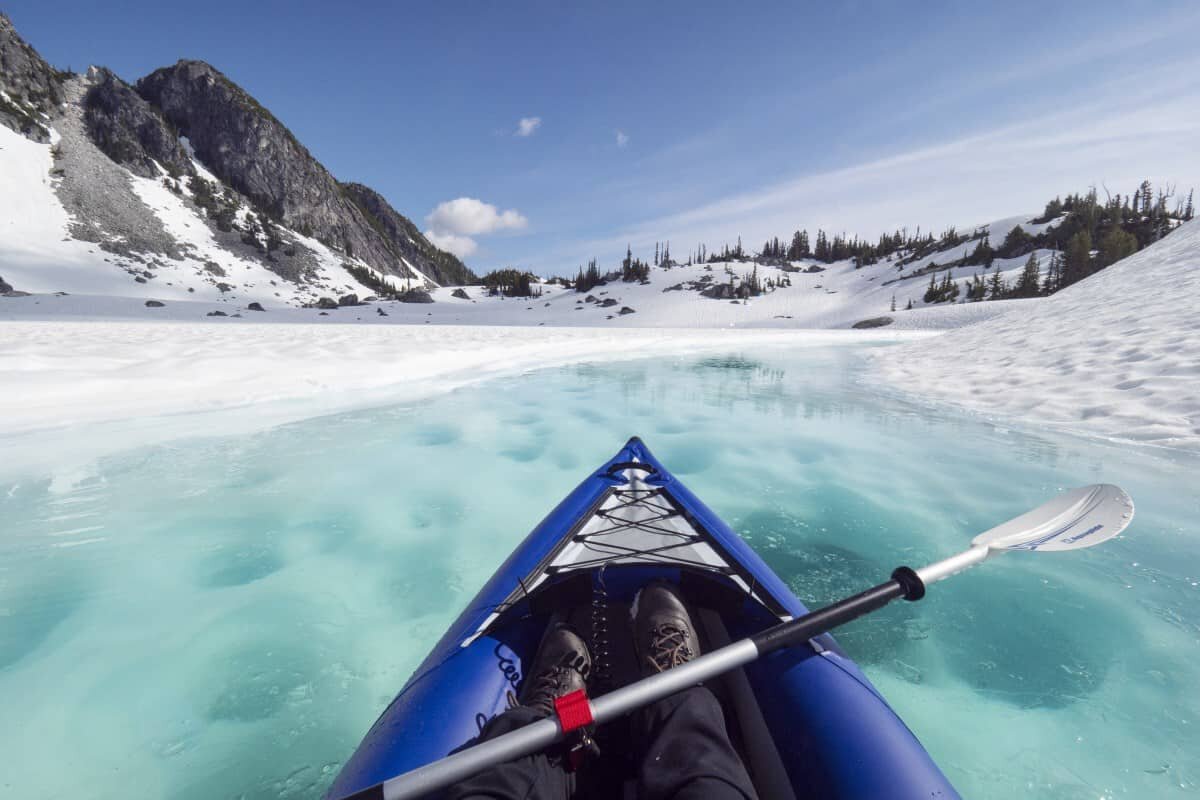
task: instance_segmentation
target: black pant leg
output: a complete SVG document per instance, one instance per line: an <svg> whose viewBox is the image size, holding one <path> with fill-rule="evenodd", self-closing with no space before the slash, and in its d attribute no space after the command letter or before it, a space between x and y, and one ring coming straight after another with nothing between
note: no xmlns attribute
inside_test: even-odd
<svg viewBox="0 0 1200 800"><path fill-rule="evenodd" d="M565 800L573 794L575 777L564 768L561 757L537 753L494 766L449 788L444 796L448 800ZM527 707L517 706L492 719L485 727L480 737L482 741L504 734L537 720L541 716Z"/></svg>
<svg viewBox="0 0 1200 800"><path fill-rule="evenodd" d="M660 701L639 712L634 721L635 743L641 756L639 772L639 797L643 800L757 800L757 796L745 767L730 741L721 707L715 696L704 686L695 686Z"/></svg>

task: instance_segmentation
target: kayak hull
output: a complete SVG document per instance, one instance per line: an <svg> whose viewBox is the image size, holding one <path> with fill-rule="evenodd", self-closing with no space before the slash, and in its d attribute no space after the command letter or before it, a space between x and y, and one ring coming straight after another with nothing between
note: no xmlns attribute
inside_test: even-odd
<svg viewBox="0 0 1200 800"><path fill-rule="evenodd" d="M594 603L598 584L615 605L626 600L645 582L659 576L688 587L689 604L704 606L706 648L754 634L783 619L806 614L806 608L755 552L659 463L640 440L635 439L586 479L527 536L452 625L366 735L325 796L339 799L442 757L475 740L486 721L505 710L554 608ZM847 798L954 798L957 794L916 738L832 637L824 634L807 645L773 653L738 671L722 694L741 709L736 711L745 759L763 797L784 795ZM624 526L659 530L669 524L701 533L687 549L643 558L614 558L595 566L573 551L578 540L591 552L605 539L588 537L590 515L622 520L630 497L667 510L668 523L652 516L641 526L608 525L600 534ZM621 512L604 515L605 505Z"/></svg>

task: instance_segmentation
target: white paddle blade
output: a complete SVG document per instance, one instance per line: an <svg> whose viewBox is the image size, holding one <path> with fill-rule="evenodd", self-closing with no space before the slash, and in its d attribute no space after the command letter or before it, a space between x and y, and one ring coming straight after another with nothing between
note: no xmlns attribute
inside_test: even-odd
<svg viewBox="0 0 1200 800"><path fill-rule="evenodd" d="M1086 548L1111 539L1125 529L1133 518L1134 508L1132 500L1126 492L1115 485L1100 484L1069 490L1035 509L976 536L971 543L975 546L985 545L992 550L1060 551Z"/></svg>

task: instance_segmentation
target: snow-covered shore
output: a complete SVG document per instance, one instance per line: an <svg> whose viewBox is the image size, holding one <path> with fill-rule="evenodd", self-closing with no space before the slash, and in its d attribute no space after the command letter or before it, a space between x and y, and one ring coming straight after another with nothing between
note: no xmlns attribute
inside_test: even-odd
<svg viewBox="0 0 1200 800"><path fill-rule="evenodd" d="M256 426L431 394L488 378L570 363L781 346L795 347L911 340L929 334L899 331L767 331L471 327L399 325L277 324L236 321L226 325L183 322L136 322L10 321L0 325L4 344L0 352L0 435L188 413L252 409Z"/></svg>
<svg viewBox="0 0 1200 800"><path fill-rule="evenodd" d="M1200 221L1192 221L1156 244L1049 298L1012 309L1008 314L954 332L933 341L891 349L877 363L884 375L911 393L1004 418L1091 435L1175 447L1200 448Z"/></svg>

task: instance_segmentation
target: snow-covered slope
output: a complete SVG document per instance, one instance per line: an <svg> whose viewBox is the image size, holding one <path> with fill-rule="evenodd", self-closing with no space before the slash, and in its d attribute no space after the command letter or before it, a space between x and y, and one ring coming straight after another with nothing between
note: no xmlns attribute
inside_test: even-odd
<svg viewBox="0 0 1200 800"><path fill-rule="evenodd" d="M341 264L348 261L362 268L364 264L332 251L322 243L289 230L288 238L308 253L304 281L290 281L270 269L233 235L234 246L218 240L218 233L194 203L184 181L178 194L167 189L163 181L141 178L108 161L81 136L73 137L72 169L85 170L89 164L118 185L110 189L126 194L126 204L140 204L141 215L163 231L173 253L139 252L88 241L73 235L74 216L68 212L56 190L63 178L52 154L55 147L63 147L61 140L43 145L0 125L0 272L0 276L17 290L32 293L69 293L163 299L203 299L225 304L252 301L297 304L312 301L322 295L336 295L353 292L365 297L373 291L356 281Z"/></svg>
<svg viewBox="0 0 1200 800"><path fill-rule="evenodd" d="M1018 307L1001 317L923 343L892 350L878 359L881 369L900 386L923 397L945 400L983 412L1104 436L1172 446L1200 447L1200 221L1191 221L1161 241L1054 296Z"/></svg>

